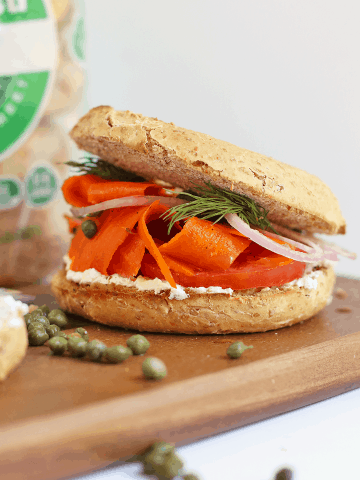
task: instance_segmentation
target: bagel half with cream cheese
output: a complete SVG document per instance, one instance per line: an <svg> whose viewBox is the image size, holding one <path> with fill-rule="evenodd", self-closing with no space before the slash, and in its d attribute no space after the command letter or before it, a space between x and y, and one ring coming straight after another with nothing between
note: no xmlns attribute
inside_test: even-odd
<svg viewBox="0 0 360 480"><path fill-rule="evenodd" d="M125 183L111 177L107 180L89 170L82 176L72 177L65 182L63 189L65 198L73 207L74 216L68 223L75 233L63 270L52 278L53 293L63 309L100 323L143 331L197 334L265 331L285 327L310 318L323 308L331 296L335 280L333 266L338 254L350 256L354 255L319 239L313 233L344 234L346 226L336 198L328 187L316 177L302 170L200 133L127 111L121 113L106 105L90 110L72 130L71 135L79 148L96 155L109 164L141 177L132 179L128 190L121 190ZM171 205L186 201L177 199L177 188L193 192L187 197L186 206L195 198L202 197L202 188L210 188L240 196L258 207L256 221L266 218L271 229L263 230L249 218L241 219L231 212L224 217L228 223L217 223L191 215L176 222L171 234L165 232L169 222L164 216ZM88 238L84 233L84 223L90 219L96 231ZM171 187L172 191L164 190L163 185Z"/></svg>

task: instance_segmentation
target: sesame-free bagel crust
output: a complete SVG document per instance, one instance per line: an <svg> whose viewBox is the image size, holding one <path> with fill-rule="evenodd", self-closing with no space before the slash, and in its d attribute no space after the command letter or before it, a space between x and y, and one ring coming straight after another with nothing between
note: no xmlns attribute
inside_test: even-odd
<svg viewBox="0 0 360 480"><path fill-rule="evenodd" d="M138 174L148 179L160 179L173 185L186 189L194 189L194 184L203 184L208 181L221 188L228 189L251 198L269 211L268 218L275 223L312 232L321 232L329 234L345 233L346 225L336 198L327 185L318 178L302 170L257 153L249 151L205 134L189 130L152 118L126 111L116 111L110 106L100 106L89 111L72 130L71 136L80 148L97 155L107 161Z"/></svg>
<svg viewBox="0 0 360 480"><path fill-rule="evenodd" d="M261 332L289 326L310 318L324 308L332 292L335 281L335 274L331 267L322 267L317 278L317 289L310 289L294 286L265 289L258 291L254 290L234 291L232 295L221 293L196 293L185 288L190 297L183 300L169 300L169 290L156 295L150 291L140 291L133 287L126 287L114 284L105 284L95 283L88 285L83 285L67 280L65 268L59 272L52 278L52 290L60 306L64 310L103 324L141 331L193 334L218 334L250 332Z"/></svg>

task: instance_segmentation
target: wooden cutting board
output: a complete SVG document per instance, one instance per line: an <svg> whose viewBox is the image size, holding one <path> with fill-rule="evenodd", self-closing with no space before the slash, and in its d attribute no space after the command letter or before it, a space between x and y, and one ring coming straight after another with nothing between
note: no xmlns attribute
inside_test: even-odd
<svg viewBox="0 0 360 480"><path fill-rule="evenodd" d="M312 319L292 327L266 333L199 336L160 334L145 334L152 345L145 356L133 356L120 365L97 364L87 360L51 356L47 346L30 347L24 361L0 386L0 479L5 480L55 480L93 470L138 453L159 438L179 445L301 407L339 394L360 386L360 281L338 277L335 290L342 288L348 295L346 299L335 295L332 303ZM134 332L97 325L79 317L71 316L72 332L77 326L86 325L90 338L102 340L109 346L123 344ZM145 380L141 371L142 360L149 355L161 358L168 367L168 378L158 382ZM23 292L37 294L36 303L57 307L48 286L24 287ZM240 359L232 360L227 357L226 348L237 339L255 348L245 351Z"/></svg>

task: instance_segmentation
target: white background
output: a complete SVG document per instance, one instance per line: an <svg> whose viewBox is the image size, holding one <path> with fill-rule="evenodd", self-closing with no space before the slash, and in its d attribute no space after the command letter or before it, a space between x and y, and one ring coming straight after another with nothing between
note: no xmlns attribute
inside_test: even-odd
<svg viewBox="0 0 360 480"><path fill-rule="evenodd" d="M360 6L356 0L249 0L245 1L181 0L124 1L114 0L86 0L87 20L87 51L89 79L88 99L90 107L105 104L173 122L179 126L203 132L306 170L318 176L329 185L338 198L344 216L348 223L348 235L337 238L337 243L353 251L359 251L360 225L359 217L360 143ZM337 272L360 275L360 259L354 262L344 259L338 265Z"/></svg>
<svg viewBox="0 0 360 480"><path fill-rule="evenodd" d="M313 173L325 181L337 196L344 216L348 222L348 235L336 239L337 243L359 253L360 221L358 212L360 207L359 181L360 177L360 6L356 0L278 0L216 1L209 0L153 1L86 0L87 18L87 52L89 79L88 107L107 104L119 109L128 109L196 130L270 156ZM360 478L358 456L360 413L360 390L180 449L188 466L202 474L203 480L269 480L278 466L288 464L295 468L297 480ZM136 466L100 472L91 479L136 479ZM360 261L340 260L337 272L360 276Z"/></svg>

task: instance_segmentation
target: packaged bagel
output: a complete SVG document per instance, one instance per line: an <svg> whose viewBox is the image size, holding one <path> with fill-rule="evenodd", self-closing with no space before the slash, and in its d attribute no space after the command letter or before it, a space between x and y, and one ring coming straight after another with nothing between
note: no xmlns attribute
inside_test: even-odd
<svg viewBox="0 0 360 480"><path fill-rule="evenodd" d="M63 214L68 210L60 192L61 185L68 174L66 163L76 155L66 133L77 121L84 111L85 72L84 65L84 0L0 0L0 27L2 31L2 41L0 45L0 267L0 286L10 286L31 283L38 281L47 282L47 277L59 266L69 240L68 228Z"/></svg>

